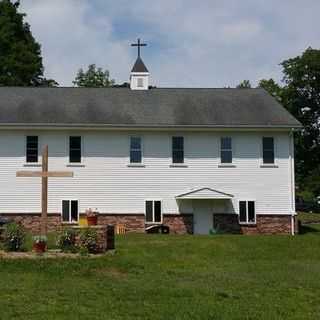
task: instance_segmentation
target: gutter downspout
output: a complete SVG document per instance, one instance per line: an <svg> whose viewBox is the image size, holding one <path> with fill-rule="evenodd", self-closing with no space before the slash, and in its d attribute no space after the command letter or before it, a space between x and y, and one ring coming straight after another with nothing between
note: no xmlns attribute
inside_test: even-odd
<svg viewBox="0 0 320 320"><path fill-rule="evenodd" d="M291 196L291 208L292 212L291 217L291 235L295 235L295 218L296 214L295 207L295 186L294 161L294 130L293 128L290 132L289 137L290 135L290 168Z"/></svg>

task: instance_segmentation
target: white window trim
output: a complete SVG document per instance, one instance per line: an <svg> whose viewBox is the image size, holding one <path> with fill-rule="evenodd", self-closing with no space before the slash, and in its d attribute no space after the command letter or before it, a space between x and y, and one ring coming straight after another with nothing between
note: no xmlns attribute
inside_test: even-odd
<svg viewBox="0 0 320 320"><path fill-rule="evenodd" d="M129 149L127 165L129 167L145 167L144 160L144 136L140 135L130 135L128 141ZM130 159L131 147L131 138L140 138L141 140L141 162L137 163L131 163Z"/></svg>
<svg viewBox="0 0 320 320"><path fill-rule="evenodd" d="M257 211L256 203L257 203L255 199L245 198L247 199L238 199L238 220L240 225L256 225L256 221ZM250 201L255 203L255 218L254 222L249 222L248 219L248 202ZM240 219L240 203L241 201L246 202L246 222L241 222Z"/></svg>
<svg viewBox="0 0 320 320"><path fill-rule="evenodd" d="M153 199L149 198L144 200L144 204L145 220L145 224L152 225L159 225L163 223L163 203L162 199L152 198ZM156 201L160 201L161 203L161 221L159 222L150 222L146 221L146 202L148 201L152 201L153 203L153 220L155 220L154 213L155 212L154 209L155 203Z"/></svg>
<svg viewBox="0 0 320 320"><path fill-rule="evenodd" d="M278 151L277 144L278 144L277 139L275 136L271 135L262 135L260 139L260 167L263 168L278 168L278 162L277 155ZM274 144L274 162L272 163L264 163L263 158L263 138L269 138L268 137L273 138Z"/></svg>
<svg viewBox="0 0 320 320"><path fill-rule="evenodd" d="M41 155L42 157L41 146L41 141L40 137L38 133L29 133L24 135L24 151L25 149L24 156L24 162L23 166L26 167L40 167L42 162ZM38 138L38 157L37 162L27 162L27 137L30 136L37 136Z"/></svg>
<svg viewBox="0 0 320 320"><path fill-rule="evenodd" d="M234 137L229 135L219 136L219 162L218 167L236 167L236 166L234 162ZM222 146L221 142L222 138L231 138L231 144L232 162L230 163L225 163L221 161L221 156Z"/></svg>
<svg viewBox="0 0 320 320"><path fill-rule="evenodd" d="M138 77L137 78L137 88L144 88L145 84L144 86L144 77L140 77L142 76Z"/></svg>
<svg viewBox="0 0 320 320"><path fill-rule="evenodd" d="M76 134L68 134L66 138L66 151L67 161L66 166L69 167L83 167L85 166L84 149L84 136L80 134L74 133ZM81 162L70 162L70 137L78 137L76 136L81 137Z"/></svg>
<svg viewBox="0 0 320 320"><path fill-rule="evenodd" d="M186 159L186 139L185 135L181 134L170 135L170 144L171 160L170 167L179 167L184 168L188 167L188 165ZM181 163L174 163L173 160L173 138L176 137L183 137L183 162Z"/></svg>
<svg viewBox="0 0 320 320"><path fill-rule="evenodd" d="M64 198L65 199L61 199L61 220L62 224L79 224L80 212L80 201L78 199L74 199ZM78 203L78 207L77 222L72 222L71 219L71 201L77 201ZM63 221L63 201L69 201L69 221Z"/></svg>

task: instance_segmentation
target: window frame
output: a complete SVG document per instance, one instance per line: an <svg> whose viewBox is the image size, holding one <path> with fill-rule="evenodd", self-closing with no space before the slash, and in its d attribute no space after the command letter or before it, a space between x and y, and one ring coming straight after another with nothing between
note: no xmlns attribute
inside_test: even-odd
<svg viewBox="0 0 320 320"><path fill-rule="evenodd" d="M77 199L61 199L61 220L62 224L79 224L80 212L80 201ZM78 207L77 217L77 221L76 222L71 220L72 215L71 214L71 202L73 201L77 201ZM68 221L64 221L63 218L63 201L69 201L69 219Z"/></svg>
<svg viewBox="0 0 320 320"><path fill-rule="evenodd" d="M238 220L240 225L256 225L256 220L257 222L256 215L257 217L256 208L256 200L254 199L239 199L238 202ZM245 202L246 204L246 221L240 221L240 202ZM254 204L254 221L252 222L250 222L248 218L249 214L248 207L249 209L249 202L253 202Z"/></svg>
<svg viewBox="0 0 320 320"><path fill-rule="evenodd" d="M162 224L163 222L163 203L162 199L153 198L151 199L149 198L144 200L144 208L145 220L145 224L153 224L151 225ZM161 218L160 222L155 222L155 202L160 202L161 208ZM152 211L153 221L147 221L146 218L147 217L146 206L147 201L151 201L152 203Z"/></svg>
<svg viewBox="0 0 320 320"><path fill-rule="evenodd" d="M25 163L28 165L35 165L39 164L39 149L40 144L39 142L40 140L38 135L25 135ZM36 162L30 161L28 161L28 137L37 137L37 160Z"/></svg>
<svg viewBox="0 0 320 320"><path fill-rule="evenodd" d="M233 137L229 136L220 136L220 165L225 166L229 166L234 164L234 160L233 155L234 155ZM222 151L231 151L231 162L222 162ZM226 139L224 138L229 138L231 141L231 149L223 149L222 146L222 139Z"/></svg>
<svg viewBox="0 0 320 320"><path fill-rule="evenodd" d="M142 136L140 135L131 135L129 138L129 154L128 165L131 166L143 166L144 162L144 140ZM131 139L133 138L140 138L140 142L141 156L141 161L139 162L131 162Z"/></svg>
<svg viewBox="0 0 320 320"><path fill-rule="evenodd" d="M144 78L142 77L137 77L137 88L144 88Z"/></svg>
<svg viewBox="0 0 320 320"><path fill-rule="evenodd" d="M274 136L262 136L261 141L261 165L264 166L276 166L277 161L276 160L276 140ZM273 140L273 162L264 162L264 138L272 138ZM270 149L266 150L268 151L272 150Z"/></svg>
<svg viewBox="0 0 320 320"><path fill-rule="evenodd" d="M171 164L174 166L181 166L185 165L185 137L182 135L174 135L176 136L171 136ZM183 148L181 149L174 149L173 146L173 142L174 138L182 138L183 144ZM182 149L183 155L182 162L174 162L174 151L180 151L180 153Z"/></svg>
<svg viewBox="0 0 320 320"><path fill-rule="evenodd" d="M68 135L67 138L67 143L68 149L67 147L68 155L67 153L68 159L68 164L77 166L78 165L82 165L84 163L83 150L83 145L84 147L83 140L84 140L82 135ZM71 162L70 155L71 150L70 145L70 138L72 137L80 137L80 162Z"/></svg>

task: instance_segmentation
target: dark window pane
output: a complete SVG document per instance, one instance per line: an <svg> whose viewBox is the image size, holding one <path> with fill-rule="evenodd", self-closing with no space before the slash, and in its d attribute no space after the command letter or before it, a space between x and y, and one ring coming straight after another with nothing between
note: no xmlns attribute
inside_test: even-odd
<svg viewBox="0 0 320 320"><path fill-rule="evenodd" d="M141 149L141 138L139 137L131 137L131 141L130 146L131 149Z"/></svg>
<svg viewBox="0 0 320 320"><path fill-rule="evenodd" d="M74 162L81 162L81 137L77 136L73 136L75 137L70 137L69 150L69 162L73 163Z"/></svg>
<svg viewBox="0 0 320 320"><path fill-rule="evenodd" d="M155 201L154 204L154 210L155 222L161 222L161 201Z"/></svg>
<svg viewBox="0 0 320 320"><path fill-rule="evenodd" d="M27 136L26 145L26 161L29 162L38 162L38 136Z"/></svg>
<svg viewBox="0 0 320 320"><path fill-rule="evenodd" d="M172 159L173 163L184 163L184 152L182 151L176 150L174 151L173 152Z"/></svg>
<svg viewBox="0 0 320 320"><path fill-rule="evenodd" d="M131 151L130 154L130 162L133 163L141 163L142 159L142 156L141 151Z"/></svg>
<svg viewBox="0 0 320 320"><path fill-rule="evenodd" d="M65 222L69 222L69 200L63 200L62 203L62 220Z"/></svg>
<svg viewBox="0 0 320 320"><path fill-rule="evenodd" d="M263 137L263 163L270 164L274 163L274 141L273 137Z"/></svg>
<svg viewBox="0 0 320 320"><path fill-rule="evenodd" d="M247 222L246 219L247 221L246 214L246 201L240 201L239 204L239 218L240 222Z"/></svg>
<svg viewBox="0 0 320 320"><path fill-rule="evenodd" d="M221 150L221 163L232 163L232 151L230 150Z"/></svg>
<svg viewBox="0 0 320 320"><path fill-rule="evenodd" d="M78 220L78 201L74 200L72 201L71 202L71 221L73 222L77 222Z"/></svg>
<svg viewBox="0 0 320 320"><path fill-rule="evenodd" d="M146 201L146 221L149 222L153 222L153 201Z"/></svg>
<svg viewBox="0 0 320 320"><path fill-rule="evenodd" d="M255 220L255 202L253 201L248 201L248 222L253 222L254 224Z"/></svg>
<svg viewBox="0 0 320 320"><path fill-rule="evenodd" d="M221 148L222 150L225 149L231 150L232 148L232 141L230 137L224 137L222 138L221 139Z"/></svg>
<svg viewBox="0 0 320 320"><path fill-rule="evenodd" d="M172 148L176 150L183 150L184 146L184 138L182 137L173 137L172 140Z"/></svg>

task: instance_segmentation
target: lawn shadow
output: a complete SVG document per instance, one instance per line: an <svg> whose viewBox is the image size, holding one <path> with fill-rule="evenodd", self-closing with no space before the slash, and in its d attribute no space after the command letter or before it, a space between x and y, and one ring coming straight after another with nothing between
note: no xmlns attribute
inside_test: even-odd
<svg viewBox="0 0 320 320"><path fill-rule="evenodd" d="M320 224L316 224L312 225L313 224L307 224L309 225L303 224L305 225L301 225L299 232L301 234L318 233L320 232Z"/></svg>

